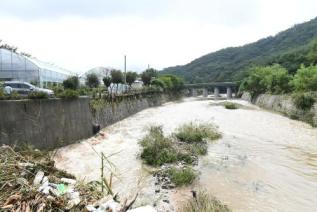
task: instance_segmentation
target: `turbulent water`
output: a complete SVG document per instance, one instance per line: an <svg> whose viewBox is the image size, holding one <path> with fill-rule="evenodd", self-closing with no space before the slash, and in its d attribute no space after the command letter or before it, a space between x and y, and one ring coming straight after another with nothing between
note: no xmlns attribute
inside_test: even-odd
<svg viewBox="0 0 317 212"><path fill-rule="evenodd" d="M159 107L148 109L104 129L102 136L89 139L78 144L71 145L58 150L55 159L57 167L64 169L87 181L100 179L100 159L98 155L102 150L113 164L108 166L116 173L113 183L113 189L122 196L132 196L139 191L138 205L158 202L167 197L172 201L175 210L190 194L189 189L206 190L226 204L234 211L316 211L317 197L317 130L304 123L292 120L277 114L260 109L243 101L233 101L246 106L236 110L226 110L223 106L215 105L213 100L195 99L191 98L177 103L169 103ZM207 156L201 157L197 168L200 172L200 178L189 188L184 188L168 193L161 192L156 195L153 177L149 173L149 167L145 166L138 157L140 150L138 140L146 134L146 128L152 125L163 125L164 133L169 134L180 125L190 122L211 122L218 126L224 137L214 143L210 144Z"/></svg>

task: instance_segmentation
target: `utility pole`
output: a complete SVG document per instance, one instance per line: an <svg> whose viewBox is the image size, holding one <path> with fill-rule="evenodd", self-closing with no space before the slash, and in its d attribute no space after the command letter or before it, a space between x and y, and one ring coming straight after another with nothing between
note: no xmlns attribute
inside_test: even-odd
<svg viewBox="0 0 317 212"><path fill-rule="evenodd" d="M124 57L124 84L126 84L126 54Z"/></svg>

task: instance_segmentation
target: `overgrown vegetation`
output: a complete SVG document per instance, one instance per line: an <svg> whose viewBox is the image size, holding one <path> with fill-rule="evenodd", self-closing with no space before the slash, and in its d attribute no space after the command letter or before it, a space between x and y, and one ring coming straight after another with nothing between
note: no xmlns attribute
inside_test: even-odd
<svg viewBox="0 0 317 212"><path fill-rule="evenodd" d="M281 66L277 64L274 65L263 67L254 67L250 68L249 72L249 76L243 81L240 87L240 92L245 91L250 92L251 96L255 97L260 94L266 93L277 94L289 93L292 89L290 82L293 77L289 75L287 70Z"/></svg>
<svg viewBox="0 0 317 212"><path fill-rule="evenodd" d="M272 65L274 66L261 67L257 67L253 68L249 75L243 82L240 87L240 91L246 91L250 92L252 97L254 98L260 94L266 93L275 94L285 94L287 93L292 94L293 100L297 108L305 110L308 110L312 107L316 100L316 95L313 93L317 91L317 65L313 66L314 65L306 66L302 65L295 74L294 76L290 75L285 69L278 65Z"/></svg>
<svg viewBox="0 0 317 212"><path fill-rule="evenodd" d="M79 97L79 92L75 90L67 89L57 95L57 97L64 99L74 99Z"/></svg>
<svg viewBox="0 0 317 212"><path fill-rule="evenodd" d="M183 186L191 184L195 179L197 175L194 170L190 167L185 167L183 168L172 168L168 170L168 173L169 177L173 183L177 186Z"/></svg>
<svg viewBox="0 0 317 212"><path fill-rule="evenodd" d="M43 92L31 92L28 96L29 99L48 99L49 97L47 93Z"/></svg>
<svg viewBox="0 0 317 212"><path fill-rule="evenodd" d="M310 92L306 93L302 93L296 93L292 95L293 100L296 107L303 110L310 110L311 108L314 104L316 100L316 95Z"/></svg>
<svg viewBox="0 0 317 212"><path fill-rule="evenodd" d="M164 136L162 128L163 127L153 126L149 128L149 132L140 142L140 143L143 148L143 150L141 154L141 158L148 164L150 165L159 166L165 163L172 163L176 161L177 161L177 150L173 147L173 143L172 138L166 137Z"/></svg>
<svg viewBox="0 0 317 212"><path fill-rule="evenodd" d="M182 125L182 126L177 129L175 135L180 141L188 143L196 143L203 142L205 138L206 139L213 140L220 139L221 135L213 125L209 124L195 124L191 122L192 123Z"/></svg>
<svg viewBox="0 0 317 212"><path fill-rule="evenodd" d="M201 191L200 190L197 194L195 191L195 194L193 198L185 204L185 206L180 210L183 212L229 212L231 211L229 208L214 197L210 195L205 192Z"/></svg>
<svg viewBox="0 0 317 212"><path fill-rule="evenodd" d="M167 164L167 166L156 172L155 176L162 177L167 176L171 183L176 186L181 186L191 184L197 176L197 173L188 165L195 165L198 161L198 156L207 154L208 145L208 141L217 139L221 137L221 135L213 125L209 124L197 124L189 123L181 126L173 133L169 136L165 136L163 133L162 127L158 126L154 126L150 127L148 132L142 140L140 140L140 144L142 147L141 158L148 164L154 166L159 166ZM177 162L177 166L173 165ZM184 164L188 164L185 167Z"/></svg>

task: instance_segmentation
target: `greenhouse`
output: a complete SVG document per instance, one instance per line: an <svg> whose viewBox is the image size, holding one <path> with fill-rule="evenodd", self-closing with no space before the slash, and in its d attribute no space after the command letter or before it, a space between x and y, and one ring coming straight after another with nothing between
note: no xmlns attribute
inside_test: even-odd
<svg viewBox="0 0 317 212"><path fill-rule="evenodd" d="M27 57L23 55L16 53L6 49L0 48L0 81L13 81L11 80L33 83L43 87L50 85L62 83L64 80L73 74L69 71L59 67L53 64L43 62L38 60L38 59Z"/></svg>

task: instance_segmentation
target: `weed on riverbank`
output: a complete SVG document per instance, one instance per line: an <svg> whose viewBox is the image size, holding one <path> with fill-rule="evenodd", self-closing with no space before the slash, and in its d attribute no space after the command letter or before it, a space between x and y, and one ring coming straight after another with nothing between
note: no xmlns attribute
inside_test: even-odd
<svg viewBox="0 0 317 212"><path fill-rule="evenodd" d="M193 199L192 199L185 205L181 211L186 212L229 212L231 211L227 206L223 204L218 200L214 197L204 192L201 192L201 191L197 193L195 191L193 194Z"/></svg>
<svg viewBox="0 0 317 212"><path fill-rule="evenodd" d="M173 167L167 171L168 175L171 180L171 182L175 184L177 186L182 186L191 184L194 180L196 178L197 174L191 167L175 168Z"/></svg>
<svg viewBox="0 0 317 212"><path fill-rule="evenodd" d="M190 124L185 124L180 127L176 130L175 137L180 140L178 141L189 143L201 143L205 140L214 140L218 139L222 136L221 135L215 127L211 124L200 124L188 123Z"/></svg>

